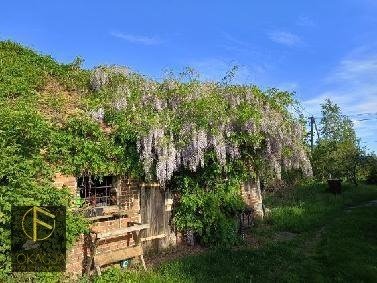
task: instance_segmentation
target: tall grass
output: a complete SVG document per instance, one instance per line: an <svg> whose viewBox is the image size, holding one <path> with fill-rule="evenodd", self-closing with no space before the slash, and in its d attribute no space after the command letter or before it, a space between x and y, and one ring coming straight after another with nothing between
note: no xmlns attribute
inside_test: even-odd
<svg viewBox="0 0 377 283"><path fill-rule="evenodd" d="M283 192L271 193L265 196L265 203L271 211L266 221L257 225L249 234L262 244L258 247L247 245L234 249L218 249L168 262L147 272L142 272L135 270L127 270L111 269L107 271L100 277L95 278L94 282L377 282L377 207L365 207L361 206L350 210L345 208L377 199L377 187L362 185L358 186L344 185L342 195L333 195L327 192L325 184L308 184L298 188ZM295 232L293 239L280 240L275 237L282 231Z"/></svg>
<svg viewBox="0 0 377 283"><path fill-rule="evenodd" d="M327 184L322 184L312 183L298 187L287 192L279 192L266 195L265 200L265 205L271 209L271 211L266 220L277 230L283 230L298 233L317 229L324 225L339 213L342 213L342 209L347 206L365 201L370 199L377 198L377 190L375 186L363 185L355 186L348 184L343 184L341 194L337 195L332 194L327 191Z"/></svg>

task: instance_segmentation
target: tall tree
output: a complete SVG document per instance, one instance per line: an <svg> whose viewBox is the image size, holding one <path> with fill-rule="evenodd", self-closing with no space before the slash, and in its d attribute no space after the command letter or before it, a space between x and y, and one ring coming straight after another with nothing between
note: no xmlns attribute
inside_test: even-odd
<svg viewBox="0 0 377 283"><path fill-rule="evenodd" d="M341 178L356 182L357 176L357 168L359 164L362 153L353 125L353 123L347 116L343 115L339 106L327 98L322 105L322 118L320 124L322 137L317 143L312 155L312 163L315 176L319 179L334 178Z"/></svg>

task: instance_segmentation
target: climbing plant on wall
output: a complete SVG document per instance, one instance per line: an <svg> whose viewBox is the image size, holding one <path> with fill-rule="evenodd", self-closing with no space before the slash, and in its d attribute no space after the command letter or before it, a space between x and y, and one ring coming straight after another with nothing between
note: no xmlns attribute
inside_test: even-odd
<svg viewBox="0 0 377 283"><path fill-rule="evenodd" d="M222 82L202 82L189 70L178 76L171 75L159 83L123 68L111 66L95 68L91 77L91 86L95 93L89 98L94 108L90 113L94 119L111 125L132 138L126 148L136 147L142 167L141 175L148 180L156 180L180 194L180 199L175 210L174 223L179 230L193 230L204 244L231 244L236 241L237 223L236 215L242 208L240 196L240 186L246 179L257 175L266 177L272 175L279 179L282 173L292 169L299 170L306 175L312 175L311 168L303 141L303 126L288 109L296 104L291 93L270 89L264 92L252 85L237 85L231 83L231 74Z"/></svg>
<svg viewBox="0 0 377 283"><path fill-rule="evenodd" d="M204 82L192 77L169 77L161 82L152 81L128 70L117 67L100 67L94 70L91 80L91 84L97 98L105 98L92 113L93 118L115 125L120 122L136 139L136 144L147 179L156 178L162 185L171 178L173 174L183 168L195 171L204 165L204 155L206 151L213 149L220 164L224 167L229 160L241 159L249 162L254 158L247 155L248 150L252 152L262 149L258 157L263 158L273 169L279 179L282 168L288 170L292 168L303 170L307 175L311 175L311 167L303 143L302 126L287 109L295 103L292 94L273 89L263 92L255 86L213 82Z"/></svg>
<svg viewBox="0 0 377 283"><path fill-rule="evenodd" d="M59 64L50 57L42 55L12 42L0 42L0 238L0 272L9 273L9 222L11 205L58 204L71 205L70 197L66 190L58 190L53 187L53 173L58 172L75 175L128 175L147 180L155 180L178 191L181 197L180 206L176 209L175 224L179 229L194 229L205 243L233 242L235 225L233 216L242 206L239 198L238 187L245 178L270 171L279 179L282 172L294 167L311 176L311 168L303 141L303 126L289 110L296 103L291 93L272 89L264 91L253 85L232 84L232 71L223 81L217 82L202 81L189 69L178 75L169 74L164 80L157 81L133 72L127 68L115 66L101 66L90 71L80 67L81 58L70 64ZM85 231L85 224L80 217L69 213L68 237L72 242L76 235Z"/></svg>

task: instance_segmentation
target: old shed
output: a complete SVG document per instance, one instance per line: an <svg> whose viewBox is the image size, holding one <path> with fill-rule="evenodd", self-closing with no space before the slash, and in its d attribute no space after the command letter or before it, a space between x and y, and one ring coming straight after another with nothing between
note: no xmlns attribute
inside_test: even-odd
<svg viewBox="0 0 377 283"><path fill-rule="evenodd" d="M86 235L81 235L79 240L75 244L67 253L67 272L79 275L92 272L96 269L111 264L116 264L128 259L142 256L145 251L163 249L170 246L176 245L179 240L170 223L171 217L172 198L169 191L162 188L158 183L147 183L121 176L107 176L100 178L95 176L85 177L66 176L61 174L56 174L54 184L58 187L67 186L76 202L77 212L83 213L90 222L90 233Z"/></svg>

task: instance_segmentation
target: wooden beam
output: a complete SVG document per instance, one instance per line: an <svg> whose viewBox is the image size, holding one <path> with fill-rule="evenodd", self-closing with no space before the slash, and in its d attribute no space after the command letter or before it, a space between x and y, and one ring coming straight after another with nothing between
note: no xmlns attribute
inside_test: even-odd
<svg viewBox="0 0 377 283"><path fill-rule="evenodd" d="M141 238L142 243L143 242L152 240L157 239L165 238L166 236L166 234L158 234L160 235L150 236L145 238Z"/></svg>
<svg viewBox="0 0 377 283"><path fill-rule="evenodd" d="M148 188L160 188L160 184L158 183L141 183L141 187Z"/></svg>
<svg viewBox="0 0 377 283"><path fill-rule="evenodd" d="M118 229L106 232L98 233L97 234L97 238L102 240L102 239L118 237L131 232L138 231L145 229L147 229L151 226L148 224L144 224L140 225L134 225L129 227L123 228ZM93 232L95 233L95 229Z"/></svg>
<svg viewBox="0 0 377 283"><path fill-rule="evenodd" d="M142 255L143 251L141 246L137 246L133 247L128 247L113 251L110 252L97 255L94 257L94 261L96 266L101 266L121 261L127 259Z"/></svg>
<svg viewBox="0 0 377 283"><path fill-rule="evenodd" d="M91 217L87 218L88 220L89 221L94 222L99 220L112 218L115 216L113 215L109 214L111 215L106 215Z"/></svg>

